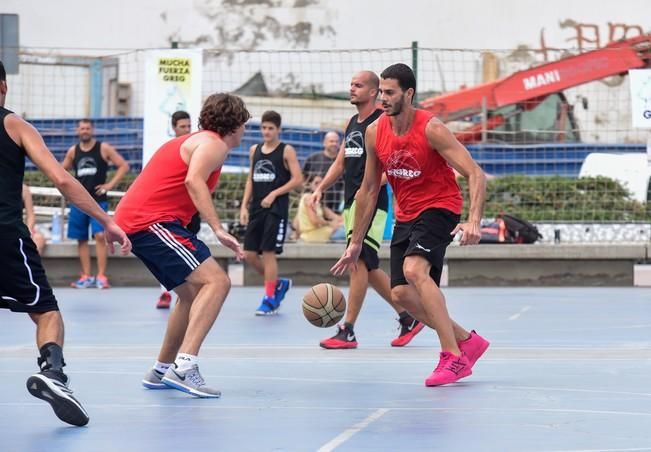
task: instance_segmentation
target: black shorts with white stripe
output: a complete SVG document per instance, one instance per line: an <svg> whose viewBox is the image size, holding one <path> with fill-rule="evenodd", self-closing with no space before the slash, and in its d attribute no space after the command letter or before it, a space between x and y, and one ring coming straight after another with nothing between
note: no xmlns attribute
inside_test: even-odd
<svg viewBox="0 0 651 452"><path fill-rule="evenodd" d="M39 313L59 310L58 305L48 281L42 265L40 256L34 243L30 237L20 238L0 239L0 268L2 272L0 279L0 308L9 309L16 312Z"/></svg>
<svg viewBox="0 0 651 452"><path fill-rule="evenodd" d="M179 222L154 223L146 230L128 235L132 245L132 251L147 267L156 278L168 291L184 283L189 274L197 268L200 264L211 256L210 252L207 246Z"/></svg>

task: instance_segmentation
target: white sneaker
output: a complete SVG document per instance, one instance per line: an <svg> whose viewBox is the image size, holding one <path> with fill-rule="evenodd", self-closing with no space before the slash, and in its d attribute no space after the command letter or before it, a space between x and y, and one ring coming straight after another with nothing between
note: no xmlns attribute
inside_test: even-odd
<svg viewBox="0 0 651 452"><path fill-rule="evenodd" d="M206 398L218 398L222 395L220 391L207 386L199 371L198 367L195 363L191 368L184 371L178 371L175 365L172 365L163 376L162 381L165 385L197 397Z"/></svg>

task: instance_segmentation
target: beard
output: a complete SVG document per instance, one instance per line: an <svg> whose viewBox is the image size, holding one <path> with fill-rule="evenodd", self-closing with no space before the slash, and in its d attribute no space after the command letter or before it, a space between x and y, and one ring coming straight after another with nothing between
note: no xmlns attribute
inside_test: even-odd
<svg viewBox="0 0 651 452"><path fill-rule="evenodd" d="M399 101L392 105L390 109L386 112L387 116L396 116L400 114L402 112L404 104L404 94L400 97Z"/></svg>

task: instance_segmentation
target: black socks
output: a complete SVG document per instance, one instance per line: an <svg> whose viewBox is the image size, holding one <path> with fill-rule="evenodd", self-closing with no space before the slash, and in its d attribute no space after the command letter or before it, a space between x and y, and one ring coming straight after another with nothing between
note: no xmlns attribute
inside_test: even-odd
<svg viewBox="0 0 651 452"><path fill-rule="evenodd" d="M47 370L57 371L63 373L62 369L65 365L63 358L63 354L61 346L53 342L44 344L39 350L40 356L37 361L39 366L42 371Z"/></svg>

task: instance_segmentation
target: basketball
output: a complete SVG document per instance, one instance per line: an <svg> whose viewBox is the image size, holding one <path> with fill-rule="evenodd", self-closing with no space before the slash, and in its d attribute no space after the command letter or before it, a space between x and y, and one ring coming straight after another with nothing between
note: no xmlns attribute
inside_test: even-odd
<svg viewBox="0 0 651 452"><path fill-rule="evenodd" d="M318 327L325 328L335 325L344 315L346 308L346 302L343 294L340 289L333 285L328 283L321 283L314 286L304 295L302 307L304 315L309 322Z"/></svg>

